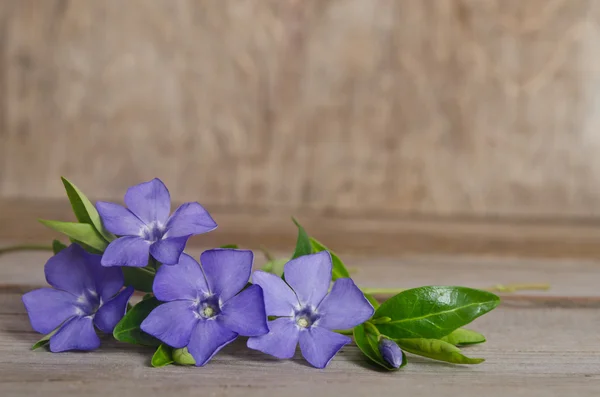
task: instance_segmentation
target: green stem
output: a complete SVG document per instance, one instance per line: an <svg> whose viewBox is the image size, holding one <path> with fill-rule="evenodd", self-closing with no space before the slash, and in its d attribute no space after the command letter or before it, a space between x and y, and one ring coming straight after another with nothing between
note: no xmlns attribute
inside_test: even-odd
<svg viewBox="0 0 600 397"><path fill-rule="evenodd" d="M344 335L352 336L353 334L353 330L351 329L349 330L337 330L334 332Z"/></svg>
<svg viewBox="0 0 600 397"><path fill-rule="evenodd" d="M366 294L375 295L395 295L406 290L405 288L361 288L362 292Z"/></svg>
<svg viewBox="0 0 600 397"><path fill-rule="evenodd" d="M19 245L14 245L0 248L0 255L12 252L23 251L37 250L44 251L52 251L52 245L30 244L17 244Z"/></svg>
<svg viewBox="0 0 600 397"><path fill-rule="evenodd" d="M368 330L379 338L380 334L380 333L376 327L370 321L366 321L364 324L365 328L368 329Z"/></svg>

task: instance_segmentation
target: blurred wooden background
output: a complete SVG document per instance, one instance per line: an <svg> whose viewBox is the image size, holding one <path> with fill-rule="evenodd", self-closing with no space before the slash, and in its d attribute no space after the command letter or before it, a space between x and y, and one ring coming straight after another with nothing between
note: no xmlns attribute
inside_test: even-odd
<svg viewBox="0 0 600 397"><path fill-rule="evenodd" d="M64 198L59 176L67 176L93 198L121 200L127 186L159 176L166 182L177 202L194 200L229 213L309 212L315 216L402 219L413 217L465 219L549 220L594 219L600 215L600 0L130 0L3 0L0 4L0 197L7 203Z"/></svg>

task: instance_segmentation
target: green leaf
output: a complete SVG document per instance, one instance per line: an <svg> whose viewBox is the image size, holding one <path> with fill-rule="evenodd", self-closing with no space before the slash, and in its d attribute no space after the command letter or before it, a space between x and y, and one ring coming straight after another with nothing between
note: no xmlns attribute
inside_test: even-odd
<svg viewBox="0 0 600 397"><path fill-rule="evenodd" d="M374 296L370 294L366 293L364 293L365 298L369 301L375 310L376 310L379 308L380 304Z"/></svg>
<svg viewBox="0 0 600 397"><path fill-rule="evenodd" d="M349 272L339 257L332 251L315 239L311 237L310 240L313 251L315 253L323 251L327 251L331 254L333 267L332 268L332 280L334 281L339 278L349 278L350 276Z"/></svg>
<svg viewBox="0 0 600 397"><path fill-rule="evenodd" d="M159 346L161 342L157 339L141 330L140 326L143 321L150 313L154 309L161 303L155 298L149 298L138 303L129 311L125 315L114 328L113 335L116 340L132 344L135 344L147 346Z"/></svg>
<svg viewBox="0 0 600 397"><path fill-rule="evenodd" d="M175 363L182 365L195 365L196 363L192 355L188 352L187 348L178 348L180 349L175 349L173 350L173 354L172 356Z"/></svg>
<svg viewBox="0 0 600 397"><path fill-rule="evenodd" d="M55 255L57 254L64 249L68 247L67 246L58 240L54 239L52 243L52 248L53 252Z"/></svg>
<svg viewBox="0 0 600 397"><path fill-rule="evenodd" d="M486 341L484 335L474 331L462 328L459 328L448 335L441 338L441 340L449 343L456 346L462 345L466 345L482 343Z"/></svg>
<svg viewBox="0 0 600 397"><path fill-rule="evenodd" d="M225 249L237 249L239 248L237 244L228 244L220 246L220 248Z"/></svg>
<svg viewBox="0 0 600 397"><path fill-rule="evenodd" d="M410 339L397 339L395 340L400 346L404 350L413 354L451 363L460 364L478 364L484 362L485 360L481 358L470 358L465 356L461 353L460 349L453 345L444 341L435 339L415 338Z"/></svg>
<svg viewBox="0 0 600 397"><path fill-rule="evenodd" d="M295 218L292 218L293 221L298 228L298 236L295 250L292 259L305 255L308 255L312 253L312 247L310 239L304 228L301 226Z"/></svg>
<svg viewBox="0 0 600 397"><path fill-rule="evenodd" d="M172 352L173 349L169 346L164 344L160 344L155 352L152 357L151 362L152 367L163 367L173 363Z"/></svg>
<svg viewBox="0 0 600 397"><path fill-rule="evenodd" d="M404 291L385 301L376 311L373 318L384 317L390 317L393 321L376 325L381 333L393 339L408 338L427 338L438 339L469 323L478 317L494 309L500 302L499 297L489 292L462 287L432 286L412 289Z"/></svg>
<svg viewBox="0 0 600 397"><path fill-rule="evenodd" d="M108 242L113 240L117 237L106 230L103 225L100 217L95 207L85 195L71 182L65 178L61 177L64 186L75 215L77 219L80 223L84 223L92 225L99 234Z"/></svg>
<svg viewBox="0 0 600 397"><path fill-rule="evenodd" d="M96 231L92 225L84 223L65 222L39 219L39 221L46 226L54 230L64 234L71 238L77 242L80 242L96 250L103 251L107 246L106 240Z"/></svg>
<svg viewBox="0 0 600 397"><path fill-rule="evenodd" d="M150 267L139 268L133 267L129 267L123 266L121 268L123 272L124 278L124 282L125 286L132 286L136 290L148 293L151 293L155 275L154 269Z"/></svg>
<svg viewBox="0 0 600 397"><path fill-rule="evenodd" d="M34 344L31 348L31 350L35 350L48 344L49 344L50 339L60 328L60 326L51 332L47 334Z"/></svg>
<svg viewBox="0 0 600 397"><path fill-rule="evenodd" d="M354 341L364 355L370 360L379 366L389 370L398 370L384 360L379 350L378 343L378 339L376 335L367 332L364 325L362 324L355 327L353 330ZM403 353L403 362L401 367L407 364L406 358Z"/></svg>
<svg viewBox="0 0 600 397"><path fill-rule="evenodd" d="M260 269L262 270L276 275L280 277L283 275L284 269L285 264L290 260L286 259L275 259L273 260L268 262Z"/></svg>

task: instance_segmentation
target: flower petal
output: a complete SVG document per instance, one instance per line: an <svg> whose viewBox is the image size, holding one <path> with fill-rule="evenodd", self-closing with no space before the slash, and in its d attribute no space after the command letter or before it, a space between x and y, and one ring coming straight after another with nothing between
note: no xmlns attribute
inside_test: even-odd
<svg viewBox="0 0 600 397"><path fill-rule="evenodd" d="M269 333L261 336L248 338L247 347L283 359L293 358L300 335L299 329L291 318L280 318L268 322Z"/></svg>
<svg viewBox="0 0 600 397"><path fill-rule="evenodd" d="M187 254L183 253L181 256L178 264L174 266L161 266L158 270L154 280L153 289L154 295L161 301L171 301L180 299L193 300L197 299L201 295L205 295L209 294L209 288L201 269L197 261Z"/></svg>
<svg viewBox="0 0 600 397"><path fill-rule="evenodd" d="M299 257L290 261L285 265L284 270L285 279L295 292L302 306L309 305L317 307L328 291L332 276L332 262L330 254L326 250L318 253Z"/></svg>
<svg viewBox="0 0 600 397"><path fill-rule="evenodd" d="M128 302L134 291L134 287L128 287L116 296L105 303L97 311L94 318L94 324L102 331L106 333L112 333L115 326L122 318L125 314Z"/></svg>
<svg viewBox="0 0 600 397"><path fill-rule="evenodd" d="M42 288L27 293L23 295L22 299L29 317L33 329L37 332L44 334L51 332L68 319L78 313L76 305L77 297L70 293L49 288Z"/></svg>
<svg viewBox="0 0 600 397"><path fill-rule="evenodd" d="M197 202L183 203L170 217L166 225L166 237L177 237L195 235L209 232L213 230L217 227L216 223L207 211Z"/></svg>
<svg viewBox="0 0 600 397"><path fill-rule="evenodd" d="M251 271L253 260L253 253L249 250L223 249L212 249L203 252L200 257L200 261L205 273L211 292L219 296L224 303L239 292L248 283Z"/></svg>
<svg viewBox="0 0 600 397"><path fill-rule="evenodd" d="M124 201L130 211L146 224L149 225L156 222L163 226L167 221L169 216L171 203L169 191L161 180L156 178L152 180L130 187L125 194Z"/></svg>
<svg viewBox="0 0 600 397"><path fill-rule="evenodd" d="M185 237L164 238L153 243L150 247L150 254L159 262L166 265L172 265L177 264L188 240L189 236L183 236Z"/></svg>
<svg viewBox="0 0 600 397"><path fill-rule="evenodd" d="M349 277L336 280L329 294L323 300L318 307L318 312L321 317L319 321L319 326L331 330L341 330L353 328L369 319L374 314L374 309L359 289Z"/></svg>
<svg viewBox="0 0 600 397"><path fill-rule="evenodd" d="M49 284L57 289L69 292L79 297L88 295L90 291L96 293L96 286L92 271L88 262L98 261L99 256L87 253L83 248L76 244L72 244L49 259L44 268L46 279Z"/></svg>
<svg viewBox="0 0 600 397"><path fill-rule="evenodd" d="M189 343L192 332L198 320L194 313L194 307L192 301L183 300L178 301L168 302L159 306L152 311L141 324L141 329L145 332L157 338L172 347L177 348L183 348Z"/></svg>
<svg viewBox="0 0 600 397"><path fill-rule="evenodd" d="M305 359L313 366L319 368L325 368L338 351L345 345L352 341L349 337L333 332L320 327L312 327L306 331L300 333L300 348Z"/></svg>
<svg viewBox="0 0 600 397"><path fill-rule="evenodd" d="M96 209L97 209L103 224L106 229L110 232L120 236L128 235L135 236L140 236L142 231L146 228L145 224L135 215L128 209L120 205L114 203L98 201L96 204Z"/></svg>
<svg viewBox="0 0 600 397"><path fill-rule="evenodd" d="M265 334L269 332L263 297L263 293L261 287L257 285L252 285L237 295L227 301L222 307L222 311L219 320L230 330L244 336L257 336Z"/></svg>
<svg viewBox="0 0 600 397"><path fill-rule="evenodd" d="M96 290L99 296L103 301L107 301L120 291L124 284L124 277L121 268L117 267L105 267L101 265L102 255L89 255L87 263L92 272L93 278L95 280Z"/></svg>
<svg viewBox="0 0 600 397"><path fill-rule="evenodd" d="M266 313L271 316L294 316L294 310L298 308L299 304L298 299L290 287L279 277L273 274L262 271L255 271L252 276L253 283L260 286L263 290Z"/></svg>
<svg viewBox="0 0 600 397"><path fill-rule="evenodd" d="M101 264L108 267L114 266L144 267L148 264L150 244L151 243L139 237L127 236L125 237L121 237L111 242L106 249L102 257Z"/></svg>
<svg viewBox="0 0 600 397"><path fill-rule="evenodd" d="M50 350L53 352L60 352L72 350L80 350L84 351L93 350L100 346L100 340L94 329L91 316L86 316L84 317L74 317L66 322L50 339Z"/></svg>
<svg viewBox="0 0 600 397"><path fill-rule="evenodd" d="M193 331L189 343L187 347L189 352L194 358L196 362L196 366L203 366L222 348L237 338L237 333L230 330L225 327L217 321L213 320L200 320Z"/></svg>

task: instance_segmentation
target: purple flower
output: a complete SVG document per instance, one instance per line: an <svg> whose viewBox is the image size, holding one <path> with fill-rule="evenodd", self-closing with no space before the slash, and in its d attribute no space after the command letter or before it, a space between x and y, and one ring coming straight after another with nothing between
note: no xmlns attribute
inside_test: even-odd
<svg viewBox="0 0 600 397"><path fill-rule="evenodd" d="M285 283L281 278L269 273L257 271L253 274L253 282L263 288L267 315L280 317L268 323L270 332L262 336L250 338L247 346L282 359L293 357L298 341L304 358L315 367L324 368L341 348L352 340L348 337L332 331L348 329L364 322L372 316L374 309L351 279L347 278L337 279L328 295L328 291L332 277L332 262L330 254L326 250L320 253L298 257L285 264L284 271Z"/></svg>
<svg viewBox="0 0 600 397"><path fill-rule="evenodd" d="M150 181L129 188L125 195L124 200L127 208L117 204L105 202L97 202L96 206L105 228L109 231L121 237L111 242L106 249L102 258L102 266L124 266L143 267L148 264L149 254L162 264L172 265L177 263L189 238L193 235L205 233L215 229L217 225L206 210L199 203L193 202L183 204L169 217L171 205L169 192L163 182L156 178Z"/></svg>
<svg viewBox="0 0 600 397"><path fill-rule="evenodd" d="M386 362L390 365L395 368L399 368L402 364L403 360L403 353L397 343L387 338L382 337L379 342L379 349L382 356Z"/></svg>
<svg viewBox="0 0 600 397"><path fill-rule="evenodd" d="M93 326L106 333L112 333L115 326L125 314L126 305L134 290L130 287L120 292L124 283L121 268L106 268L100 265L101 256L89 254L76 244L72 244L48 260L44 269L47 282L54 288L43 288L26 293L22 298L34 330L45 335L59 328L50 339L50 350L55 353L70 350L92 350L99 347L100 341Z"/></svg>
<svg viewBox="0 0 600 397"><path fill-rule="evenodd" d="M142 330L174 348L187 347L189 352L194 358L197 366L203 366L222 348L240 336L254 336L266 334L268 330L262 291L261 287L254 285L244 289L249 280L253 259L253 252L246 250L224 249L214 249L203 252L200 257L201 265L184 252L177 265L160 267L154 280L153 291L157 299L168 302L155 308L141 324Z"/></svg>

